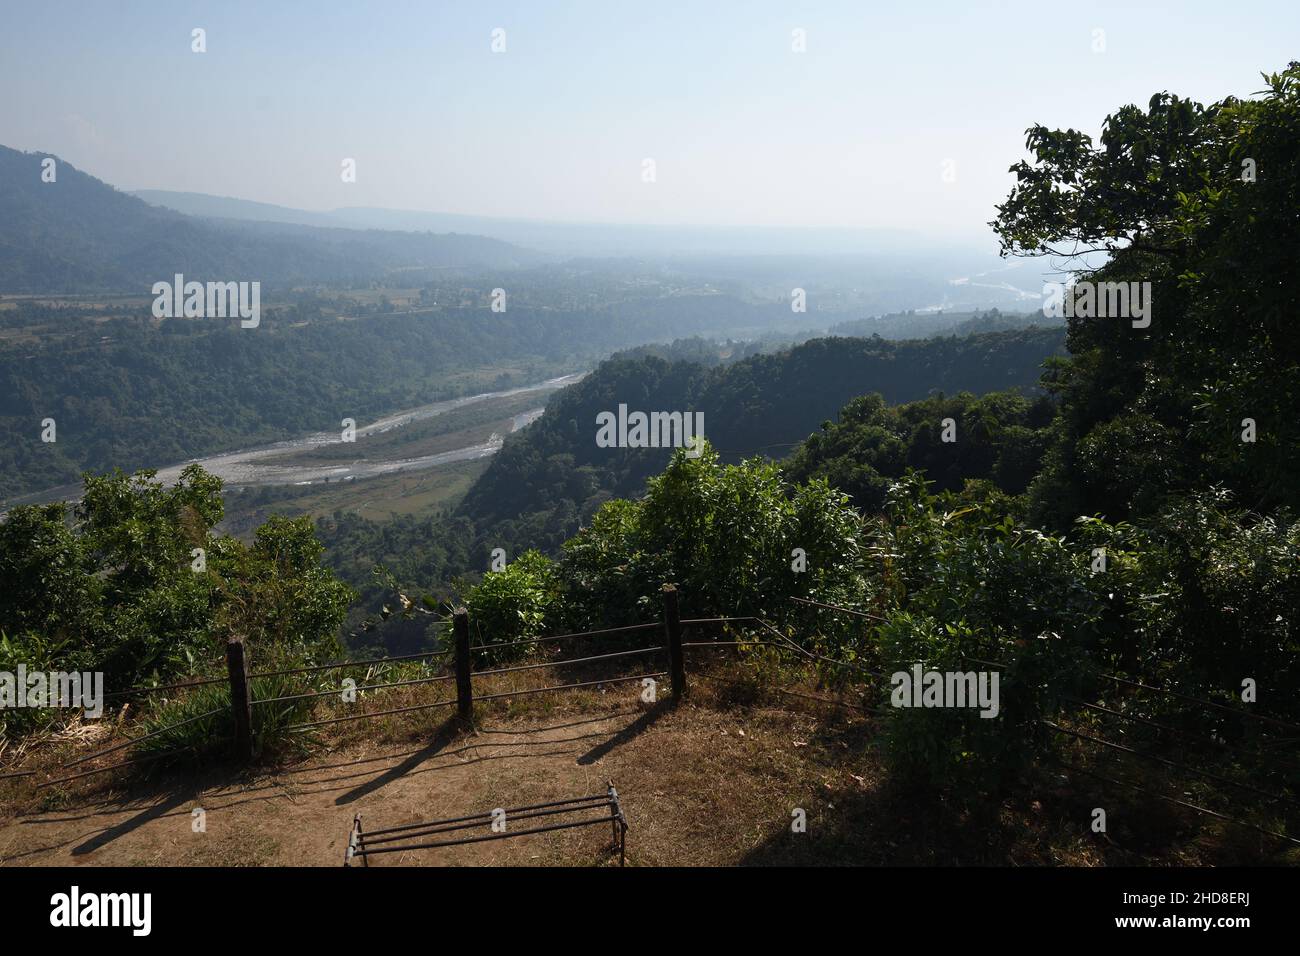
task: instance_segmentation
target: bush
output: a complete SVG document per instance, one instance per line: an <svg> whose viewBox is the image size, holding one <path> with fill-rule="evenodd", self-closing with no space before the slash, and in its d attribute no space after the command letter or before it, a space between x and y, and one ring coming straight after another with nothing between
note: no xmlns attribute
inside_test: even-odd
<svg viewBox="0 0 1300 956"><path fill-rule="evenodd" d="M160 701L139 724L133 736L141 737L161 731L157 736L144 740L129 750L129 757L157 755L178 751L174 756L160 758L150 764L169 765L196 758L218 759L231 753L234 731L234 725L230 702L230 687L223 682L198 687L175 698ZM315 700L311 698L252 706L255 752L263 753L286 738L286 725L308 721ZM301 677L284 675L252 679L250 688L254 702L310 692Z"/></svg>
<svg viewBox="0 0 1300 956"><path fill-rule="evenodd" d="M465 598L472 626L471 644L475 646L518 640L539 635L545 632L554 619L559 593L559 585L554 566L548 557L530 549L500 571L488 573L480 583L469 589ZM523 652L523 648L495 648L475 656L476 666L518 658Z"/></svg>

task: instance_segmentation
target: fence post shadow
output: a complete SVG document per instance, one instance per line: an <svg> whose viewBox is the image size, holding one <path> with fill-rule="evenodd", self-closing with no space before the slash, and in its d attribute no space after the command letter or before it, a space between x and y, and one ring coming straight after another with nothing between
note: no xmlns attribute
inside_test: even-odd
<svg viewBox="0 0 1300 956"><path fill-rule="evenodd" d="M134 816L91 837L75 847L70 851L73 856L86 855L102 848L113 841L135 830L149 822L163 817L187 803L195 803L195 794L186 792L176 792L165 796L155 804L146 808Z"/></svg>
<svg viewBox="0 0 1300 956"><path fill-rule="evenodd" d="M577 761L578 765L589 765L598 761L618 747L629 742L648 729L673 707L674 703L672 699L656 701L633 722L584 754Z"/></svg>
<svg viewBox="0 0 1300 956"><path fill-rule="evenodd" d="M457 716L449 717L437 728L429 744L373 779L336 798L335 804L339 806L352 802L377 790L402 777L419 765L437 754L460 735L465 726Z"/></svg>

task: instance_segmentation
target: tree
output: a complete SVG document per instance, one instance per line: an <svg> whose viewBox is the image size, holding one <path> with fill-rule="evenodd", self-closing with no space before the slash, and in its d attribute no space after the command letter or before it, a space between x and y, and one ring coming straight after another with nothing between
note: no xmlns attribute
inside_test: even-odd
<svg viewBox="0 0 1300 956"><path fill-rule="evenodd" d="M1152 97L1145 111L1129 105L1106 118L1099 146L1077 130L1029 129L1027 143L1035 159L1012 166L1018 181L993 223L1005 254L1077 256L1093 250L1108 253L1109 261L1094 270L1076 259L1080 280L1151 282L1151 324L1136 330L1127 319L1070 319L1071 364L1050 384L1062 397L1062 414L1044 473L1034 488L1038 515L1060 527L1082 512L1124 517L1135 507L1154 513L1170 493L1222 482L1253 509L1300 505L1300 420L1293 412L1300 394L1300 331L1293 319L1300 305L1295 253L1300 232L1300 64L1292 63L1282 73L1266 75L1262 99L1226 99L1207 107L1163 92ZM1139 416L1112 428L1132 435L1143 430L1142 495L1114 496L1113 455L1089 453L1108 441L1093 434L1121 416ZM1256 441L1242 441L1246 418L1255 422Z"/></svg>

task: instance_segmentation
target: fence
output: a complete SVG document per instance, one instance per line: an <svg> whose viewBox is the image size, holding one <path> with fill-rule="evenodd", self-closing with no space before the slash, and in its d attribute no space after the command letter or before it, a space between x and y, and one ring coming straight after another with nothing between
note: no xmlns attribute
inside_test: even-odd
<svg viewBox="0 0 1300 956"><path fill-rule="evenodd" d="M685 651L692 648L770 647L824 667L884 680L890 676L856 661L837 660L804 648L760 616L727 616L681 619L677 587L670 584L662 589L663 615L661 621L580 632L471 645L468 610L456 607L452 615L452 672L419 679L356 686L356 692L454 681L455 697L429 703L289 724L281 730L296 731L338 723L454 706L461 721L472 722L474 703L668 676L674 704L689 696ZM248 650L242 638L231 638L226 647L226 677L120 691L104 696L115 699L145 693L190 689L225 682L229 684L233 757L244 762L255 758L254 707L335 696L339 689L256 699L251 688L254 678L294 675L446 656L446 650L261 672L250 671ZM666 654L668 670L478 695L474 691L474 678L653 654ZM637 649L475 671L473 657L487 650L538 645L592 637L653 631L662 628L662 642ZM1249 792L1275 803L1298 804L1294 798L1074 729L1044 718L1038 723L1055 733L1160 764L1165 767ZM1300 731L1297 724L1121 676L1101 673L1097 676L1117 686L1161 695L1286 730ZM1165 801L1299 845L1300 840L1201 806L1065 763L1064 769L1085 773L1112 784L1141 792ZM682 642L684 627L713 624L748 624L765 633L768 639ZM220 708L197 715L69 762L64 770L116 753L185 725L220 713ZM1187 737L1187 732L1098 703L1066 697L1065 702L1091 712ZM39 783L40 788L187 752L183 748L131 759ZM887 713L889 706L873 707L775 688L777 693L869 713ZM792 596L792 602L882 622L881 615ZM1275 755L1245 749L1214 737L1197 740L1298 770ZM966 656L971 663L1008 670L1009 664ZM0 773L0 780L35 775L35 770ZM701 674L707 680L725 680L714 675Z"/></svg>
<svg viewBox="0 0 1300 956"><path fill-rule="evenodd" d="M362 685L351 689L358 692L454 681L455 697L428 703L288 724L279 730L297 731L344 722L454 706L461 721L472 721L474 703L610 684L670 677L673 700L683 700L687 693L682 636L682 625L733 620L726 618L696 619L685 623L679 619L677 589L670 584L663 589L664 615L662 621L566 634L471 645L468 611L457 607L450 620L453 630L451 672L425 678ZM132 688L104 695L116 699L166 691L182 691L226 682L229 688L232 735L208 743L231 743L233 757L244 763L256 756L254 709L261 706L338 696L338 688L258 699L253 692L253 681L258 678L295 675L446 656L446 650L259 672L251 671L247 644L241 637L229 638L225 650L226 676L163 685ZM589 680L498 693L474 694L474 678L653 654L666 654L668 669L617 677ZM484 651L627 633L663 630L662 642L636 649L475 671L473 658ZM104 758L197 721L220 715L226 708L218 708L195 715L68 762L61 771ZM185 754L187 747L138 757L47 780L37 786L46 787L134 765ZM35 769L0 774L0 780L37 775Z"/></svg>

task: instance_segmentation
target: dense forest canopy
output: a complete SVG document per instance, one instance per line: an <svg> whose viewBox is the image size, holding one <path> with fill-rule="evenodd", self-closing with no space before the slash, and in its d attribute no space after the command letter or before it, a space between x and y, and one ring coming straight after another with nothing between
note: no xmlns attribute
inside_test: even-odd
<svg viewBox="0 0 1300 956"><path fill-rule="evenodd" d="M1128 105L1107 118L1099 144L1077 131L1032 127L1026 142L1034 157L1013 167L1018 182L993 224L1007 253L1026 255L1106 250L1108 264L1080 277L1095 281L1152 283L1151 327L1137 331L1124 322L1077 318L1069 320L1070 362L1051 386L1064 400L1047 466L1033 490L1036 515L1058 527L1080 514L1104 513L1116 519L1155 509L1170 495L1215 484L1230 489L1245 508L1300 507L1300 416L1295 415L1300 371L1296 242L1300 204L1300 70L1294 65L1266 78L1265 96L1252 100L1229 99L1206 106L1163 92L1152 97L1146 109ZM1255 439L1240 440L1251 421Z"/></svg>
<svg viewBox="0 0 1300 956"><path fill-rule="evenodd" d="M385 565L410 587L446 586L459 575L484 571L494 547L516 556L528 548L555 549L609 499L641 495L647 479L665 467L672 449L601 449L595 441L597 415L623 404L648 409L704 410L706 436L728 462L758 454L778 460L855 396L869 391L899 402L940 390L986 392L1013 385L1032 391L1045 361L1062 349L1064 329L1033 329L973 336L892 343L879 339L825 339L729 362L698 363L642 350L604 362L583 381L556 394L541 419L508 440L457 508L449 513L376 523L351 514L338 514L317 524L334 566L377 605L380 600L369 572L375 562ZM1005 451L1005 469L1019 453L1036 462L1034 447ZM1007 395L1004 400L1017 408L1030 402ZM898 478L902 469L885 470Z"/></svg>

